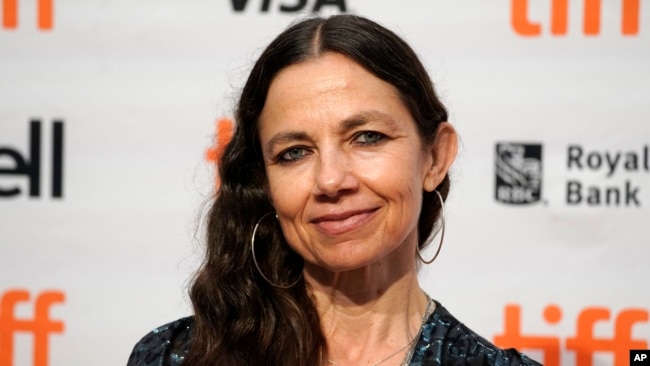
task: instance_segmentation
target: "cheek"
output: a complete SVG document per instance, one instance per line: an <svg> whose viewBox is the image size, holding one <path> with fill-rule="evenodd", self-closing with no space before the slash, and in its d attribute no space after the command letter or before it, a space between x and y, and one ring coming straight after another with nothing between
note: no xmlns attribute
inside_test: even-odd
<svg viewBox="0 0 650 366"><path fill-rule="evenodd" d="M298 216L309 193L309 189L306 184L306 180L286 173L276 172L267 172L269 181L269 191L272 204L275 209L277 214L283 219L292 219Z"/></svg>
<svg viewBox="0 0 650 366"><path fill-rule="evenodd" d="M296 180L284 175L279 179L273 179L269 177L270 194L273 206L277 215L285 239L291 248L304 258L308 258L310 254L303 243L305 238L305 229L302 222L303 213L308 199L310 190L307 187L304 181Z"/></svg>
<svg viewBox="0 0 650 366"><path fill-rule="evenodd" d="M417 222L421 210L422 196L421 189L414 185L412 181L406 181L402 187L399 198L400 202L400 213L402 225L412 226Z"/></svg>
<svg viewBox="0 0 650 366"><path fill-rule="evenodd" d="M422 202L422 184L421 167L417 164L408 164L406 160L401 160L401 165L397 166L392 169L385 169L383 176L375 177L376 186L378 190L382 191L387 200L391 201L394 208L392 222L396 225L395 230L401 230L406 228L411 229L416 225L420 214Z"/></svg>
<svg viewBox="0 0 650 366"><path fill-rule="evenodd" d="M371 182L377 190L383 191L387 198L391 197L395 200L408 204L421 195L423 176L423 166L420 157L408 151L400 151L400 154L393 154L388 158L378 161L372 163L373 169L365 169L364 177L367 182Z"/></svg>

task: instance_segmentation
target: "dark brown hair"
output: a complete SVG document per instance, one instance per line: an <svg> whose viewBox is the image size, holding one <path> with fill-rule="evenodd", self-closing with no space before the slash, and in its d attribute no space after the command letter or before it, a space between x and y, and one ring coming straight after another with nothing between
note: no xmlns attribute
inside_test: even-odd
<svg viewBox="0 0 650 366"><path fill-rule="evenodd" d="M195 326L191 347L184 364L193 366L210 365L319 365L328 348L320 327L320 321L304 280L300 279L303 261L286 243L276 219L269 216L262 221L256 239L256 256L265 275L278 284L289 284L299 279L296 285L286 290L272 286L260 276L251 258L250 244L253 227L262 216L274 210L267 194L267 180L258 138L257 123L264 106L269 87L276 74L288 66L316 58L329 51L345 55L379 78L393 85L412 114L423 142L429 144L433 143L438 124L447 120L447 111L437 97L427 72L412 49L393 32L365 18L349 15L340 15L327 18L312 18L300 21L281 33L265 50L255 64L243 89L236 111L236 126L234 135L219 164L221 186L208 216L206 257L194 280L190 293L195 313ZM434 193L423 191L423 202L418 225L419 245L423 246L440 212L440 205ZM450 179L446 177L437 189L446 199Z"/></svg>

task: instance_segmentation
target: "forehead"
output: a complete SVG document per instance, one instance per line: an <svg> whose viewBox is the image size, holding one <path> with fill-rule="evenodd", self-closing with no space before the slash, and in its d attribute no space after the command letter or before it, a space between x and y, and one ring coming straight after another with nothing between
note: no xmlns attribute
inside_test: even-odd
<svg viewBox="0 0 650 366"><path fill-rule="evenodd" d="M303 119L316 117L315 114L328 119L335 118L345 118L345 114L352 114L357 113L361 110L376 110L388 114L410 114L400 97L395 87L372 74L363 67L345 56L337 53L329 52L316 58L294 65L289 66L278 73L271 83L260 119L263 128L264 122L278 117L287 118L294 117Z"/></svg>

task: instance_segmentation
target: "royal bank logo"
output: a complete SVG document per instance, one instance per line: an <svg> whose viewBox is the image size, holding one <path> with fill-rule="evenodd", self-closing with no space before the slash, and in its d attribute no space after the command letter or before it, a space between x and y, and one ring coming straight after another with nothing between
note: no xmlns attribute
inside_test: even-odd
<svg viewBox="0 0 650 366"><path fill-rule="evenodd" d="M496 174L495 199L500 202L507 204L520 205L532 204L541 200L542 180L542 145L533 143L500 142L496 144L495 170Z"/></svg>

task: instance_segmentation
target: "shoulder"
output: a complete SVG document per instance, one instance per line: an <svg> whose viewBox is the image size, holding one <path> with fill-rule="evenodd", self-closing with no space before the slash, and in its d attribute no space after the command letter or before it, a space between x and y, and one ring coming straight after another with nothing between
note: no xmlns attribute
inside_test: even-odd
<svg viewBox="0 0 650 366"><path fill-rule="evenodd" d="M540 364L514 349L501 349L477 334L460 322L440 304L436 302L436 308L424 324L413 354L411 365L456 365L479 366L540 366Z"/></svg>
<svg viewBox="0 0 650 366"><path fill-rule="evenodd" d="M193 331L194 321L193 317L185 317L161 326L146 334L134 347L128 361L127 366L176 366L181 365L189 347L190 336Z"/></svg>

